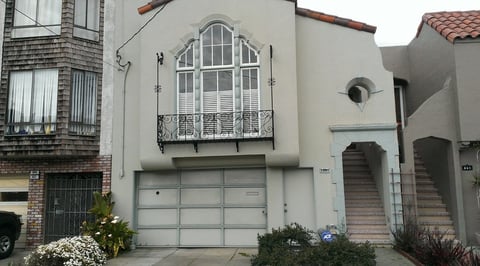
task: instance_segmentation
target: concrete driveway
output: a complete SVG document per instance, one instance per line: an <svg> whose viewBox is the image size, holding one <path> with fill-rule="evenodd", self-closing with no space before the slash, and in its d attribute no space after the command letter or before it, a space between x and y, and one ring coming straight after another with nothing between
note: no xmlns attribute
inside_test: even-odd
<svg viewBox="0 0 480 266"><path fill-rule="evenodd" d="M126 265L145 266L181 266L185 265L196 266L211 266L222 265L234 266L251 265L250 260L250 256L257 253L257 248L138 248L120 255L117 258L107 261L107 266L122 266ZM391 248L375 248L376 256L376 261L378 266L409 266L414 264ZM23 265L23 258L30 253L20 249L16 249L11 257L0 261L0 266L18 266Z"/></svg>

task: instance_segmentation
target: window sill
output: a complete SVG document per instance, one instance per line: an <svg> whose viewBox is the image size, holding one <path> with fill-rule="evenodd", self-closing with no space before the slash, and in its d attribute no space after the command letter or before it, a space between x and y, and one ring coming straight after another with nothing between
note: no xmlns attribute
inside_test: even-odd
<svg viewBox="0 0 480 266"><path fill-rule="evenodd" d="M59 25L54 25L56 26L34 27L30 27L14 28L11 33L11 38L13 39L26 38L37 37L58 36L61 34L61 26Z"/></svg>
<svg viewBox="0 0 480 266"><path fill-rule="evenodd" d="M79 27L74 27L73 32L73 36L77 38L86 39L92 41L98 42L100 38L99 36L99 32L86 29L78 28Z"/></svg>
<svg viewBox="0 0 480 266"><path fill-rule="evenodd" d="M50 134L44 133L36 133L24 134L18 133L20 134L5 134L4 136L8 138L24 138L24 137L28 138L41 137L45 137L56 136L56 133L48 133Z"/></svg>

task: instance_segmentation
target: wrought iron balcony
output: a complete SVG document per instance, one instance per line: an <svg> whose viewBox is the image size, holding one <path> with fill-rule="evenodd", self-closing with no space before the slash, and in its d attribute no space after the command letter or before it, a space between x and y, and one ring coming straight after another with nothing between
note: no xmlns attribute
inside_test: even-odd
<svg viewBox="0 0 480 266"><path fill-rule="evenodd" d="M228 112L212 113L182 114L178 114L158 115L157 132L157 142L163 154L165 144L175 144L190 143L194 145L195 151L198 151L198 143L217 142L235 142L238 151L238 143L244 141L271 141L274 149L274 115L273 110L262 110L260 111Z"/></svg>

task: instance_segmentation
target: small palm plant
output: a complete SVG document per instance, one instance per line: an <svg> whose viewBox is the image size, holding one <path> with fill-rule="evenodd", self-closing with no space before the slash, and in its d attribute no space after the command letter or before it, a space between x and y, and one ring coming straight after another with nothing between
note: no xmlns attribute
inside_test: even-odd
<svg viewBox="0 0 480 266"><path fill-rule="evenodd" d="M94 192L94 206L88 211L96 216L95 222L90 222L84 221L81 228L83 235L87 235L93 237L98 243L101 249L106 252L109 258L115 258L121 250L128 250L133 236L136 232L132 230L128 227L128 222L119 219L119 217L112 214L114 203L110 192L103 195L99 192Z"/></svg>

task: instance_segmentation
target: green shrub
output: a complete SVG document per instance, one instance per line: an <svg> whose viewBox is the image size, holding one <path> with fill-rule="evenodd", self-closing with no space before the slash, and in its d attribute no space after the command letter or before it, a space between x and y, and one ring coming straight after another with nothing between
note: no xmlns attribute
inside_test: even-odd
<svg viewBox="0 0 480 266"><path fill-rule="evenodd" d="M392 233L394 240L393 246L398 249L402 250L411 255L414 256L415 254L416 247L421 246L426 233L426 230L415 222L413 219L407 219L404 224L403 228L401 228L395 231L392 231Z"/></svg>
<svg viewBox="0 0 480 266"><path fill-rule="evenodd" d="M422 263L426 265L468 265L463 263L467 258L468 252L462 244L456 240L452 239L445 239L445 232L441 232L437 230L433 231L427 230L425 232L425 236L422 241L421 245L417 246L415 250L415 257Z"/></svg>
<svg viewBox="0 0 480 266"><path fill-rule="evenodd" d="M448 233L437 230L431 230L421 227L411 220L407 220L403 228L393 232L394 240L394 247L403 250L411 255L420 262L426 265L478 265L480 259L478 255L474 254L471 250L467 250L461 243L453 239L446 239L444 234Z"/></svg>
<svg viewBox="0 0 480 266"><path fill-rule="evenodd" d="M88 222L84 221L81 228L83 235L88 235L94 238L98 243L101 249L106 252L109 258L115 258L120 251L124 251L129 249L132 237L135 232L128 227L128 222L120 220L118 216L114 216L112 212L114 205L112 201L110 192L104 195L99 192L94 192L94 206L88 211L94 214L96 218L94 222Z"/></svg>
<svg viewBox="0 0 480 266"><path fill-rule="evenodd" d="M294 223L282 229L272 229L272 232L257 236L258 242L258 254L252 258L252 265L295 265L299 256L299 251L311 246L310 242L313 238L313 231L310 231L298 224Z"/></svg>
<svg viewBox="0 0 480 266"><path fill-rule="evenodd" d="M344 235L338 235L335 241L329 242L314 242L314 232L305 228L298 224L294 223L282 229L272 229L272 233L268 233L258 236L258 254L252 257L252 265L351 265L375 265L375 255L374 248L368 243L353 243Z"/></svg>
<svg viewBox="0 0 480 266"><path fill-rule="evenodd" d="M86 236L76 236L78 237L64 238L50 243L46 245L42 245L38 247L31 253L25 257L25 265L30 266L47 265L52 266L75 265L89 266L100 265L105 265L107 260L106 256L97 243L92 237Z"/></svg>

